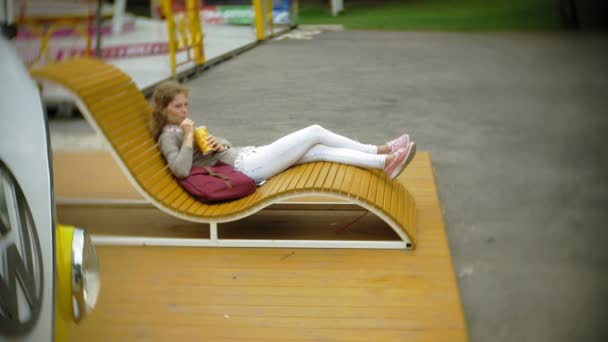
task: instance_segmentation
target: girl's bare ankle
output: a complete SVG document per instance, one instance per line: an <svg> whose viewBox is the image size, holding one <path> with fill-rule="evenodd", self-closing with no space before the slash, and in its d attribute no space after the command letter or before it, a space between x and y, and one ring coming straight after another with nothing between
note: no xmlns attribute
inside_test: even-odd
<svg viewBox="0 0 608 342"><path fill-rule="evenodd" d="M385 168L394 160L395 156L392 154L387 154L385 161Z"/></svg>

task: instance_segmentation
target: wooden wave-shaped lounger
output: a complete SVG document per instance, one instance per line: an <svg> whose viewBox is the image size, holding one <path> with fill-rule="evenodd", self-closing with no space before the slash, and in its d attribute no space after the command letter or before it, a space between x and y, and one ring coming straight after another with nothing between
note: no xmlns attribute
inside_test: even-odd
<svg viewBox="0 0 608 342"><path fill-rule="evenodd" d="M200 202L183 190L172 175L148 129L148 123L152 110L146 99L129 77L117 68L100 60L90 59L76 59L53 64L31 72L33 77L43 84L51 83L61 86L74 97L74 101L83 115L98 132L107 139L115 159L137 190L148 200L162 211L185 220L210 224L210 239L178 239L131 237L114 238L99 236L95 237L96 243L163 245L202 246L258 247L362 248L400 248L411 249L415 247L415 200L401 183L389 180L383 172L327 162L314 162L293 167L270 179L252 195L232 202L208 205ZM293 198L312 195L337 198L359 205L378 216L392 228L401 240L376 241L310 240L293 240L223 239L218 236L217 224L237 220L253 214L270 205Z"/></svg>

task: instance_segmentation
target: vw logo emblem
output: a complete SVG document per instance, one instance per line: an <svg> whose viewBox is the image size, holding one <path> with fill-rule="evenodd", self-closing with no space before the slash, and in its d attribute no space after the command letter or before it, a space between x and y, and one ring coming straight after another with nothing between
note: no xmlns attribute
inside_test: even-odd
<svg viewBox="0 0 608 342"><path fill-rule="evenodd" d="M42 252L38 235L30 208L17 180L1 159L0 162L0 335L6 335L11 336L24 334L31 330L37 321L41 310L44 281L43 274Z"/></svg>

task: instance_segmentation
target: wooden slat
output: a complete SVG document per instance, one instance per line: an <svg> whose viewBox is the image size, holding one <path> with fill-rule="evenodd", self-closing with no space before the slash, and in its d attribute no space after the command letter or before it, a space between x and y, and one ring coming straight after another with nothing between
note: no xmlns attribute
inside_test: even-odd
<svg viewBox="0 0 608 342"><path fill-rule="evenodd" d="M338 164L330 164L330 169L323 185L323 188L326 189L331 189L331 187L334 182L336 175L337 170L338 168Z"/></svg>
<svg viewBox="0 0 608 342"><path fill-rule="evenodd" d="M208 215L210 217L214 218L218 216L222 216L222 212L223 213L225 208L225 204L223 203L219 203L211 206L211 209L205 214Z"/></svg>
<svg viewBox="0 0 608 342"><path fill-rule="evenodd" d="M279 176L272 177L271 179L267 180L266 184L257 191L259 191L262 198L263 199L269 197L274 193L274 189L277 187L281 177Z"/></svg>
<svg viewBox="0 0 608 342"><path fill-rule="evenodd" d="M285 176L285 180L277 190L280 193L284 193L282 192L288 191L294 187L290 186L294 180L295 179L299 179L298 175L301 173L297 172L301 169L294 167L282 172Z"/></svg>
<svg viewBox="0 0 608 342"><path fill-rule="evenodd" d="M278 175L278 179L275 188L272 192L273 196L276 196L280 194L282 190L280 190L285 188L285 184L288 184L291 178L291 175L293 175L294 171L293 169L287 169L289 170L284 171Z"/></svg>
<svg viewBox="0 0 608 342"><path fill-rule="evenodd" d="M323 190L323 186L330 169L329 165L330 164L326 162L322 162L322 166L318 176L315 182L312 186L312 190L315 191L321 191Z"/></svg>
<svg viewBox="0 0 608 342"><path fill-rule="evenodd" d="M252 207L253 203L257 205L262 204L255 198L259 198L259 192L255 191L257 192L253 194L244 198L229 202L229 205L223 210L222 216L229 217L235 214L239 214L244 211Z"/></svg>
<svg viewBox="0 0 608 342"><path fill-rule="evenodd" d="M181 212L186 213L191 206L196 202L198 202L192 196L188 195L185 200L177 209L177 210Z"/></svg>
<svg viewBox="0 0 608 342"><path fill-rule="evenodd" d="M398 193L399 198L398 203L398 210L396 218L397 221L403 226L404 223L403 218L403 213L407 210L406 205L404 201L405 199L405 189L402 187L400 187Z"/></svg>
<svg viewBox="0 0 608 342"><path fill-rule="evenodd" d="M304 186L307 189L312 189L320 173L320 170L323 164L319 163L314 163L310 174L309 177Z"/></svg>
<svg viewBox="0 0 608 342"><path fill-rule="evenodd" d="M232 201L228 202L223 206L222 211L217 213L218 215L222 217L226 216L230 216L234 213L240 211L238 210L242 208L242 203L244 203L240 200Z"/></svg>
<svg viewBox="0 0 608 342"><path fill-rule="evenodd" d="M194 215L198 217L203 216L208 217L207 213L213 209L214 207L214 205L205 204L203 203L200 208L196 211Z"/></svg>
<svg viewBox="0 0 608 342"><path fill-rule="evenodd" d="M330 186L330 191L338 193L341 185L344 180L347 167L346 165L342 164L338 164L338 168L333 182Z"/></svg>
<svg viewBox="0 0 608 342"><path fill-rule="evenodd" d="M377 175L376 171L372 171L372 176L370 179L369 188L365 197L368 203L372 204L375 203L375 200L378 186L379 178Z"/></svg>
<svg viewBox="0 0 608 342"><path fill-rule="evenodd" d="M125 135L120 144L114 145L117 150L121 151L123 155L130 153L133 149L141 146L145 146L149 147L155 144L146 133L145 131L134 131L128 135Z"/></svg>
<svg viewBox="0 0 608 342"><path fill-rule="evenodd" d="M132 158L129 160L131 165L129 170L133 171L136 170L135 174L144 179L151 180L156 179L160 174L170 173L169 166L161 155L160 151L149 150L145 153L142 153L141 158L136 159ZM142 163L150 160L154 161L156 167L145 168L141 168ZM146 184L146 186L151 186L154 184Z"/></svg>
<svg viewBox="0 0 608 342"><path fill-rule="evenodd" d="M82 94L85 100L89 94L94 95L94 91L98 91L100 93L104 93L110 89L119 87L125 84L133 84L132 80L127 77L122 76L120 72L104 72L77 79L72 79L75 88L78 89L80 94Z"/></svg>
<svg viewBox="0 0 608 342"><path fill-rule="evenodd" d="M153 184L155 184L155 186L150 186L143 188L148 191L148 193L155 197L158 200L162 202L168 195L170 190L171 190L169 187L170 183L166 179L165 181L166 186L163 186L157 182Z"/></svg>
<svg viewBox="0 0 608 342"><path fill-rule="evenodd" d="M392 206L391 199L393 188L393 183L390 183L386 182L384 197L382 206L381 206L386 213L389 214L391 210L391 204Z"/></svg>
<svg viewBox="0 0 608 342"><path fill-rule="evenodd" d="M301 176L296 185L296 189L301 190L303 190L314 168L315 167L311 164L300 165L301 169Z"/></svg>
<svg viewBox="0 0 608 342"><path fill-rule="evenodd" d="M79 64L77 60L71 60L70 63L64 62L55 63L54 68L45 68L34 70L32 73L36 76L41 75L48 79L55 79L56 75L61 75L57 78L61 79L67 77L73 76L73 74L80 73L80 70L76 69Z"/></svg>
<svg viewBox="0 0 608 342"><path fill-rule="evenodd" d="M117 102L110 106L104 106L99 108L96 117L100 128L106 132L116 134L124 131L125 127L133 124L134 123L141 125L147 122L142 114L143 110L140 106L134 104L128 99L117 99Z"/></svg>
<svg viewBox="0 0 608 342"><path fill-rule="evenodd" d="M167 195L159 198L164 202L168 207L174 210L181 204L180 198L185 199L185 196L188 195L183 189L183 188L175 184L171 184L167 189L167 192L163 192Z"/></svg>
<svg viewBox="0 0 608 342"><path fill-rule="evenodd" d="M124 154L124 158L132 160L136 158L140 161L136 164L144 163L146 159L156 155L157 152L159 152L158 146L152 140L148 138L143 140L143 142L139 146L135 146L129 151Z"/></svg>
<svg viewBox="0 0 608 342"><path fill-rule="evenodd" d="M155 175L149 179L150 183L145 187L151 191L151 192L156 194L157 198L164 199L173 188L177 186L177 183L173 179L169 171L168 170L164 170Z"/></svg>
<svg viewBox="0 0 608 342"><path fill-rule="evenodd" d="M354 187L353 183L354 181L354 174L357 172L358 168L354 167L348 167L350 168L346 168L345 174L342 183L339 188L339 192L343 194L349 196L350 192Z"/></svg>
<svg viewBox="0 0 608 342"><path fill-rule="evenodd" d="M114 92L111 90L119 90L122 88L127 88L132 85L132 82L118 79L114 79L104 84L100 84L97 86L90 88L80 88L80 84L73 84L78 91L79 97L83 99L86 102L97 102L96 100L108 94Z"/></svg>
<svg viewBox="0 0 608 342"><path fill-rule="evenodd" d="M137 113L132 113L124 107L127 106L131 106L132 102L132 96L126 91L121 92L116 92L106 95L102 101L87 101L83 100L84 103L88 108L91 115L95 120L98 126L102 127L116 122L116 120L120 120L122 117L131 115L135 117Z"/></svg>
<svg viewBox="0 0 608 342"><path fill-rule="evenodd" d="M197 200L193 197L192 200L192 205L185 210L186 214L191 215L193 216L200 208L203 204L203 203Z"/></svg>
<svg viewBox="0 0 608 342"><path fill-rule="evenodd" d="M100 89L96 89L96 92L91 90L91 94L85 97L81 97L82 100L89 105L91 109L97 110L98 108L109 107L113 106L118 100L126 97L130 98L132 104L140 106L147 102L145 98L141 98L141 94L132 82L122 82L112 88ZM92 112L92 116L97 116L98 113ZM81 95L77 88L72 90L76 91L80 95Z"/></svg>
<svg viewBox="0 0 608 342"><path fill-rule="evenodd" d="M261 202L262 194L261 196L262 192L259 187L255 193L243 199L242 199L238 201L242 201L240 210L238 211L243 211L247 209L247 208L251 208L254 204L257 204Z"/></svg>
<svg viewBox="0 0 608 342"><path fill-rule="evenodd" d="M234 201L230 201L222 203L221 208L222 210L216 213L217 217L220 218L224 217L229 217L233 215L233 213L238 212L242 207L242 203L244 202Z"/></svg>
<svg viewBox="0 0 608 342"><path fill-rule="evenodd" d="M157 170L161 169L168 166L164 159L159 151L149 150L142 153L145 157L131 170L132 175L139 179L143 179L151 174Z"/></svg>
<svg viewBox="0 0 608 342"><path fill-rule="evenodd" d="M293 168L296 172L290 177L290 181L287 184L285 189L282 189L282 191L288 191L296 188L296 186L300 180L302 175L302 169L303 169L302 165L298 165L298 166Z"/></svg>
<svg viewBox="0 0 608 342"><path fill-rule="evenodd" d="M147 187L151 187L153 185L152 181L155 177L155 175L159 174L159 170L165 167L168 168L167 164L162 160L157 160L161 158L154 157L157 159L152 161L149 163L155 165L148 168L142 168L136 171L132 172L132 176L137 179L138 183L143 186Z"/></svg>
<svg viewBox="0 0 608 342"><path fill-rule="evenodd" d="M83 100L91 110L91 114L94 116L98 116L97 110L101 108L110 107L115 106L119 101L121 99L126 97L131 99L131 102L136 105L145 107L144 104L148 104L145 98L141 99L141 94L137 94L137 89L133 89L135 85L125 83L117 87L111 92L104 92L92 95L86 98L83 98Z"/></svg>
<svg viewBox="0 0 608 342"><path fill-rule="evenodd" d="M369 190L370 184L371 173L369 170L365 170L362 175L361 183L359 189L357 190L356 197L361 200L366 201Z"/></svg>
<svg viewBox="0 0 608 342"><path fill-rule="evenodd" d="M140 164L142 162L149 159L154 158L159 158L161 157L156 154L155 150L145 151L140 153L137 157L126 158L122 155L119 155L121 160L127 167L133 175L133 170L137 168ZM169 165L161 158L162 163L158 164L156 168L150 168L150 175L156 174L160 172L164 169L169 169Z"/></svg>
<svg viewBox="0 0 608 342"><path fill-rule="evenodd" d="M233 201L229 202L223 207L221 212L215 213L223 217L228 217L241 212L251 207L251 203L259 203L255 198L259 197L259 192L257 192L250 196Z"/></svg>
<svg viewBox="0 0 608 342"><path fill-rule="evenodd" d="M134 130L138 132L143 136L149 135L149 131L146 126L147 126L144 120L140 120L135 116L130 117L126 117L119 119L119 122L114 122L110 125L103 125L99 126L102 131L107 138L113 146L118 146L125 140L124 136L130 133ZM151 140L148 136L147 140Z"/></svg>
<svg viewBox="0 0 608 342"><path fill-rule="evenodd" d="M384 195L385 191L386 183L382 177L378 177L377 183L377 187L375 199L373 202L373 205L379 208L382 208L384 203Z"/></svg>
<svg viewBox="0 0 608 342"><path fill-rule="evenodd" d="M51 72L58 71L57 75L67 79L71 81L78 82L85 81L93 77L100 77L109 74L114 74L117 78L131 80L128 76L115 67L106 65L106 63L99 61L97 64L96 62L90 63L83 59L79 61L69 61L41 69Z"/></svg>
<svg viewBox="0 0 608 342"><path fill-rule="evenodd" d="M71 80L78 80L84 77L90 77L91 74L96 75L107 73L113 73L116 69L112 67L108 67L100 64L101 68L97 68L94 64L88 63L79 63L79 61L73 60L71 61L67 61L63 63L56 63L51 67L47 66L43 68L33 71L34 76L45 76L49 79L58 79L67 82Z"/></svg>
<svg viewBox="0 0 608 342"><path fill-rule="evenodd" d="M402 187L399 183L392 183L391 186L392 189L391 194L391 198L388 200L391 204L391 209L385 208L385 210L393 220L399 222L398 214L399 208L402 205L399 201L399 192Z"/></svg>
<svg viewBox="0 0 608 342"><path fill-rule="evenodd" d="M356 199L357 197L356 193L361 185L361 179L363 174L363 170L359 168L354 168L353 171L353 178L351 182L351 186L350 189L346 189L348 197Z"/></svg>
<svg viewBox="0 0 608 342"><path fill-rule="evenodd" d="M216 219L225 215L222 214L225 212L225 204L221 203L217 203L212 205L210 210L206 213L206 216L215 219Z"/></svg>
<svg viewBox="0 0 608 342"><path fill-rule="evenodd" d="M141 137L136 137L120 146L113 145L117 151L119 151L123 158L123 159L127 160L132 161L134 165L139 164L134 161L134 159L139 156L144 157L151 155L155 152L155 144L149 139L139 136ZM139 154L136 152L139 151Z"/></svg>
<svg viewBox="0 0 608 342"><path fill-rule="evenodd" d="M173 182L173 176L169 175L165 177L160 181L167 184L164 186L160 186L164 189L158 193L158 198L168 205L168 206L172 206L172 202L179 193L178 191L183 188L177 184L179 183Z"/></svg>
<svg viewBox="0 0 608 342"><path fill-rule="evenodd" d="M106 95L120 92L125 90L132 92L133 82L127 78L117 77L118 73L108 73L99 76L97 80L94 75L92 80L74 80L71 84L73 89L77 91L85 101L98 102L104 99L103 95Z"/></svg>
<svg viewBox="0 0 608 342"><path fill-rule="evenodd" d="M417 235L417 213L415 204L413 198L409 197L408 198L406 202L408 204L409 210L409 215L406 221L404 218L404 222L409 222L409 225L406 226L408 232L413 244L413 247L415 247L417 242L417 238L416 233Z"/></svg>
<svg viewBox="0 0 608 342"><path fill-rule="evenodd" d="M182 211L180 208L189 198L192 198L192 196L181 188L179 189L182 191L175 191L179 194L177 198L173 201L173 205L172 206L175 210Z"/></svg>
<svg viewBox="0 0 608 342"><path fill-rule="evenodd" d="M127 130L132 130L136 129L141 131L142 130L149 134L149 130L147 128L147 121L137 111L141 111L135 107L131 108L121 108L122 113L118 113L119 117L100 126L104 131L112 135L112 138L119 139L122 135L127 133ZM116 143L120 143L117 140Z"/></svg>
<svg viewBox="0 0 608 342"><path fill-rule="evenodd" d="M132 169L139 169L139 166L145 161L151 158L154 158L161 161L164 168L168 169L168 165L165 161L160 150L157 145L154 145L139 154L129 157L128 160L133 164Z"/></svg>

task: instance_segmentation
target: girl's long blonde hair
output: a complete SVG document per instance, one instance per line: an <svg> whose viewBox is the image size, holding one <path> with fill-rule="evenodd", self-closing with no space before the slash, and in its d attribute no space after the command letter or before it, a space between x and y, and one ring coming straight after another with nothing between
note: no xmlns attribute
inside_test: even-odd
<svg viewBox="0 0 608 342"><path fill-rule="evenodd" d="M179 93L188 96L189 89L176 81L170 80L169 81L165 81L156 86L152 96L154 103L154 107L149 125L150 130L155 140L158 140L163 128L167 123L167 118L165 110L168 106Z"/></svg>

